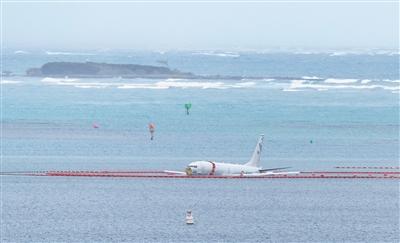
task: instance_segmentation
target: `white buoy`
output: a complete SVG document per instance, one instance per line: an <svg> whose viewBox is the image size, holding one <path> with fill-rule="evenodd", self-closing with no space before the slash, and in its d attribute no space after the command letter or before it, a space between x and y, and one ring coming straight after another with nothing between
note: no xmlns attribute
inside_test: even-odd
<svg viewBox="0 0 400 243"><path fill-rule="evenodd" d="M191 211L189 209L186 214L186 223L187 225L191 225L194 224L193 216Z"/></svg>

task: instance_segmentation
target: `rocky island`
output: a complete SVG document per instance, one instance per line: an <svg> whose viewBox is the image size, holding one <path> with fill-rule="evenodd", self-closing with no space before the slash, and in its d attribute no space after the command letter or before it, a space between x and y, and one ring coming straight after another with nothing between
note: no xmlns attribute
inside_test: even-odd
<svg viewBox="0 0 400 243"><path fill-rule="evenodd" d="M307 80L307 77L287 77L253 76L243 76L221 75L218 74L214 75L198 75L188 72L184 72L166 67L159 66L132 64L115 64L91 62L49 62L38 68L31 68L26 71L26 76L37 77L62 77L91 78L109 78L113 77L130 78L169 79L167 78L190 79L228 80L239 80L248 79L246 80L263 79L290 80ZM320 78L313 78L314 81L323 80Z"/></svg>
<svg viewBox="0 0 400 243"><path fill-rule="evenodd" d="M67 76L71 77L90 78L105 78L112 77L135 78L193 78L196 76L191 73L172 70L166 67L146 65L130 64L114 64L90 62L78 63L80 62L49 62L38 68L31 68L26 71L27 76L66 77Z"/></svg>

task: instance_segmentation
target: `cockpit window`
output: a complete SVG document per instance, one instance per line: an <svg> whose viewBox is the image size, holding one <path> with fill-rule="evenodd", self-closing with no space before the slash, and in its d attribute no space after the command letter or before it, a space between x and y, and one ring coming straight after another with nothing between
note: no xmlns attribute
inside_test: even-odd
<svg viewBox="0 0 400 243"><path fill-rule="evenodd" d="M197 168L197 165L190 165L187 167L196 168Z"/></svg>

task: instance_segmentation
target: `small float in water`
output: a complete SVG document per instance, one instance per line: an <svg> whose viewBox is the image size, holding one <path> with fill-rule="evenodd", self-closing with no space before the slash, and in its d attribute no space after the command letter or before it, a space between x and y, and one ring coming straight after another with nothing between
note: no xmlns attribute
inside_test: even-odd
<svg viewBox="0 0 400 243"><path fill-rule="evenodd" d="M193 216L191 210L188 210L186 213L186 224L189 225L193 225L194 223L194 222Z"/></svg>
<svg viewBox="0 0 400 243"><path fill-rule="evenodd" d="M192 105L191 103L187 103L184 105L186 110L186 114L189 115L189 111Z"/></svg>
<svg viewBox="0 0 400 243"><path fill-rule="evenodd" d="M150 123L148 124L150 135L151 133L151 138L149 139L153 140L154 138L155 127L154 123Z"/></svg>

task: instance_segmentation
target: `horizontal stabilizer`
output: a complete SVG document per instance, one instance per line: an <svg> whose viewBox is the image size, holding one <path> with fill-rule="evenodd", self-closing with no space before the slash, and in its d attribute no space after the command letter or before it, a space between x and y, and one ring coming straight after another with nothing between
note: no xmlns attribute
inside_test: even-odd
<svg viewBox="0 0 400 243"><path fill-rule="evenodd" d="M298 171L293 171L289 172L270 172L272 176L273 175L287 175L300 174L300 172Z"/></svg>
<svg viewBox="0 0 400 243"><path fill-rule="evenodd" d="M261 173L263 173L269 171L276 171L290 168L292 167L282 167L280 168L276 168L262 169L258 171Z"/></svg>

